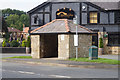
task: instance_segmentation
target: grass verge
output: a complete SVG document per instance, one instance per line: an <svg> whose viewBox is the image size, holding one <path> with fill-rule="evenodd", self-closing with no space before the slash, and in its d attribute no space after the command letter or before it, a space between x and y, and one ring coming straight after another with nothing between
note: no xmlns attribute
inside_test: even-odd
<svg viewBox="0 0 120 80"><path fill-rule="evenodd" d="M120 64L120 61L111 59L100 58L92 60L89 60L89 58L81 58L75 59L77 58L72 58L68 60L73 61L86 62L90 62L99 63L112 64Z"/></svg>
<svg viewBox="0 0 120 80"><path fill-rule="evenodd" d="M33 57L29 56L16 56L12 57L6 57L2 59L10 59L8 58L12 59L15 58L26 59L31 59Z"/></svg>

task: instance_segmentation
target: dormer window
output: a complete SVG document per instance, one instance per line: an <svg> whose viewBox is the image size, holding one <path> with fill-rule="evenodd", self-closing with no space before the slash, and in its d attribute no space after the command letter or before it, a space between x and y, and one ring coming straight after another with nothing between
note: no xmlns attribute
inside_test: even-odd
<svg viewBox="0 0 120 80"><path fill-rule="evenodd" d="M38 24L37 23L38 16L36 16L38 15L34 16L34 24Z"/></svg>
<svg viewBox="0 0 120 80"><path fill-rule="evenodd" d="M90 14L89 20L90 18L89 22L95 24L93 23L98 23L98 13L96 12L90 12L89 16Z"/></svg>
<svg viewBox="0 0 120 80"><path fill-rule="evenodd" d="M34 20L34 24L37 24L37 18L35 16Z"/></svg>

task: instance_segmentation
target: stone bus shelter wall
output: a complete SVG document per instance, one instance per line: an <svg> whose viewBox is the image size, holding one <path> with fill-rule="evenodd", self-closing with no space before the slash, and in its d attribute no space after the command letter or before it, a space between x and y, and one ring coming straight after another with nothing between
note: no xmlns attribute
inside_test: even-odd
<svg viewBox="0 0 120 80"><path fill-rule="evenodd" d="M74 34L58 34L58 58L60 59L64 59L75 58L76 54L76 49L74 45ZM78 57L89 57L89 46L92 46L92 35L90 34L79 34L79 40L78 53ZM43 46L41 41L39 41L44 39L39 39L42 37L39 35L31 35L31 51L32 49L31 54L31 56L34 58L42 58L44 54L39 51L42 49L39 49ZM51 46L52 48L52 45Z"/></svg>
<svg viewBox="0 0 120 80"><path fill-rule="evenodd" d="M92 35L88 34L79 34L79 40L78 45L79 43L78 48L78 57L89 57L89 47L92 46ZM70 49L69 53L70 51L70 56L68 57L72 58L76 56L75 53L76 55L76 48L74 46L74 42L73 44L74 40L74 35L70 35Z"/></svg>
<svg viewBox="0 0 120 80"><path fill-rule="evenodd" d="M31 35L31 54L32 58L38 58L39 60L40 56L40 35Z"/></svg>

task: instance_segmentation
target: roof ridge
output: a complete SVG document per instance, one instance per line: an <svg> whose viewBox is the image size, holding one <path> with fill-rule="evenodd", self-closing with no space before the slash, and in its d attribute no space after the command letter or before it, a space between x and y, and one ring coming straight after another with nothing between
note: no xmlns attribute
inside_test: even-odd
<svg viewBox="0 0 120 80"><path fill-rule="evenodd" d="M42 26L35 29L30 32L31 33L32 33L48 25L56 21L57 19L54 20Z"/></svg>
<svg viewBox="0 0 120 80"><path fill-rule="evenodd" d="M87 28L80 25L80 27L92 33L92 31Z"/></svg>
<svg viewBox="0 0 120 80"><path fill-rule="evenodd" d="M64 19L65 23L66 31L69 32L70 32L70 30L68 24L68 20L66 19Z"/></svg>

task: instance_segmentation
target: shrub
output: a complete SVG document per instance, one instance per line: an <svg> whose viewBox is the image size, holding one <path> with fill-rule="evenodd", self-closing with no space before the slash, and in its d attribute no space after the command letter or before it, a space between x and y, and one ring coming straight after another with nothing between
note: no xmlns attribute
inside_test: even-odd
<svg viewBox="0 0 120 80"><path fill-rule="evenodd" d="M29 35L27 39L27 43L26 47L31 47L31 40Z"/></svg>
<svg viewBox="0 0 120 80"><path fill-rule="evenodd" d="M6 47L6 41L3 41L2 46L2 47Z"/></svg>
<svg viewBox="0 0 120 80"><path fill-rule="evenodd" d="M13 40L10 44L11 47L18 47L20 45L19 42L18 42L15 40Z"/></svg>
<svg viewBox="0 0 120 80"><path fill-rule="evenodd" d="M22 47L26 47L26 41L24 39L22 42Z"/></svg>
<svg viewBox="0 0 120 80"><path fill-rule="evenodd" d="M99 48L103 48L103 39L101 38L99 38Z"/></svg>
<svg viewBox="0 0 120 80"><path fill-rule="evenodd" d="M6 33L5 36L6 41L9 41L10 35L10 33Z"/></svg>
<svg viewBox="0 0 120 80"><path fill-rule="evenodd" d="M10 43L8 41L6 44L6 47L10 47Z"/></svg>

